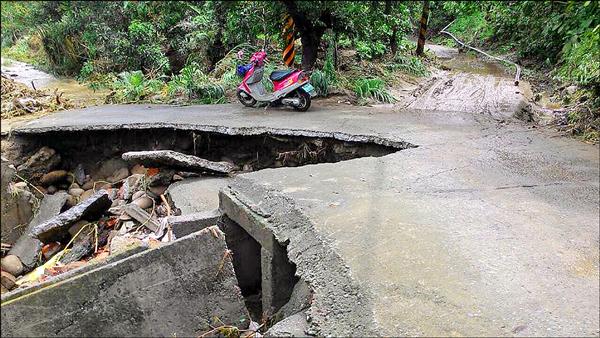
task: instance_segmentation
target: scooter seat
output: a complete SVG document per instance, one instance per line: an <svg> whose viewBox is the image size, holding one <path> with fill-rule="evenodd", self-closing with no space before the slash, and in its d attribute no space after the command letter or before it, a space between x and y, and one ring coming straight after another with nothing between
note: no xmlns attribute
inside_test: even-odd
<svg viewBox="0 0 600 338"><path fill-rule="evenodd" d="M284 79L293 73L293 71L291 70L276 70L272 72L269 77L272 81L280 81Z"/></svg>

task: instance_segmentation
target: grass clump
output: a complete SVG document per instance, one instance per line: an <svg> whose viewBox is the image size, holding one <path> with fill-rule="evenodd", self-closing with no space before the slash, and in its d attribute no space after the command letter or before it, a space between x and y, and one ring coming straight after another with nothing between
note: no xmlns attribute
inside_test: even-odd
<svg viewBox="0 0 600 338"><path fill-rule="evenodd" d="M355 81L354 87L354 91L357 96L360 100L372 99L379 102L384 103L392 103L397 100L386 90L383 80L376 78L362 78Z"/></svg>

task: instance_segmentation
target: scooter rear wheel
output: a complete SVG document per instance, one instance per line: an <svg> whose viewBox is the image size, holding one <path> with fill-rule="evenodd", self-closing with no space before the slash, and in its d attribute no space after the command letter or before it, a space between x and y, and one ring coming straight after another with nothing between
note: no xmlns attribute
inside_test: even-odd
<svg viewBox="0 0 600 338"><path fill-rule="evenodd" d="M238 90L237 93L237 97L238 99L244 106L248 107L252 107L258 102L248 94L242 90Z"/></svg>
<svg viewBox="0 0 600 338"><path fill-rule="evenodd" d="M296 94L299 99L299 105L293 107L295 110L303 112L307 111L310 108L311 104L311 98L310 94L309 94L304 91L300 89L301 90L297 90Z"/></svg>

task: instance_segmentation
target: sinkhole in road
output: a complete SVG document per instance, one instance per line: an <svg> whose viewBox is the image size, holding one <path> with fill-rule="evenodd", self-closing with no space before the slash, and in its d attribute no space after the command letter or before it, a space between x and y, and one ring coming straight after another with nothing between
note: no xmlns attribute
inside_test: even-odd
<svg viewBox="0 0 600 338"><path fill-rule="evenodd" d="M170 150L203 158L212 161L226 161L235 165L235 172L248 172L267 168L290 167L321 163L330 163L363 157L380 157L403 149L417 147L404 141L391 141L378 137L346 134L297 131L274 131L254 134L228 133L209 131L183 130L168 128L143 129L91 130L81 131L54 131L19 135L30 150L44 146L48 146L56 150L62 157L62 165L66 171L80 164L87 166L96 166L103 161L120 156L123 152L150 150Z"/></svg>
<svg viewBox="0 0 600 338"><path fill-rule="evenodd" d="M16 141L22 155L16 162L23 162L42 147L52 148L60 157L60 161L50 170L74 173L53 184L54 192L64 190L70 193L77 170L84 171L86 184L80 184L81 190L90 191L90 181L94 182L92 190L105 189L111 192L114 207L136 202L135 198L123 196L123 191L133 186L130 182L134 173L134 163L127 163L126 176L118 176L124 167L116 167L114 173L99 174L104 164L110 161L120 161L123 153L134 151L168 150L216 162L228 162L234 168L229 176L270 168L291 167L323 163L331 163L365 157L378 157L416 146L403 141L394 141L373 136L308 131L286 130L255 131L246 129L210 130L187 130L168 128L129 129L122 128L114 130L61 130L16 134ZM280 243L263 227L251 222L240 222L240 217L233 222L234 215L224 213L217 224L226 235L227 244L232 253L232 260L238 283L252 317L256 320L276 313L289 299L294 287L299 281L294 264L289 261L285 243ZM170 172L170 176L155 182L150 180L142 196L153 204L140 205L142 209L158 218L167 216L166 212L172 210L177 211L177 207L169 197L167 187L174 182L176 174L179 180L191 177L220 176L207 171L193 172L184 168L158 164L155 168L162 172ZM38 185L43 191L50 191L49 186L42 183L43 179L39 177L27 177L32 184ZM207 191L200 191L198 195L207 195ZM210 191L217 198L218 191ZM161 199L164 193L169 200Z"/></svg>

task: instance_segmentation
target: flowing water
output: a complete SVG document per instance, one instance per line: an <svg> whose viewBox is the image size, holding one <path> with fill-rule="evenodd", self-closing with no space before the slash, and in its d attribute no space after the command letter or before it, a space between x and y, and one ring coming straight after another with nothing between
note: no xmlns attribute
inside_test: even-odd
<svg viewBox="0 0 600 338"><path fill-rule="evenodd" d="M52 91L57 90L64 93L63 97L67 98L79 106L84 106L95 105L104 103L104 99L108 92L107 90L93 90L74 79L70 78L58 78L51 74L42 71L29 64L13 60L1 58L1 72L16 81L25 84L30 88L41 89L46 89Z"/></svg>

